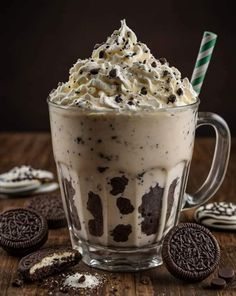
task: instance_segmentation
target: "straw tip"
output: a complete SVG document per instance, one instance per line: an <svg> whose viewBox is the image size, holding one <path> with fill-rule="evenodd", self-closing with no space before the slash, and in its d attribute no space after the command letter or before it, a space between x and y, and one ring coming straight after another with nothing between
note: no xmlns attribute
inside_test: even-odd
<svg viewBox="0 0 236 296"><path fill-rule="evenodd" d="M204 36L206 37L211 36L213 38L217 38L217 34L214 33L209 31L204 31Z"/></svg>

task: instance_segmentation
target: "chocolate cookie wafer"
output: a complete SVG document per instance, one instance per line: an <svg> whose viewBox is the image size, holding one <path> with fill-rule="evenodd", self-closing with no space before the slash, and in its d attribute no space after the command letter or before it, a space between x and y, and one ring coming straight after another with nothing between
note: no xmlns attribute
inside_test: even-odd
<svg viewBox="0 0 236 296"><path fill-rule="evenodd" d="M47 222L44 217L37 212L29 209L21 208L11 209L0 214L0 246L8 252L12 254L17 256L21 256L29 253L37 249L43 245L46 241L48 236L48 229Z"/></svg>
<svg viewBox="0 0 236 296"><path fill-rule="evenodd" d="M220 249L217 241L210 231L204 227L195 223L183 223L171 229L166 236L163 243L162 254L163 260L167 268L172 275L180 279L193 282L200 281L208 277L215 269L219 263L220 255Z"/></svg>
<svg viewBox="0 0 236 296"><path fill-rule="evenodd" d="M211 228L227 230L236 230L236 204L229 202L216 202L212 203L209 203L202 206L198 208L195 212L195 220L199 223L203 224L203 225Z"/></svg>
<svg viewBox="0 0 236 296"><path fill-rule="evenodd" d="M19 263L18 270L19 274L26 280L35 281L46 277L52 274L57 273L61 271L78 263L82 258L81 254L77 251L69 247L59 247L55 248L45 248L30 254L22 258Z"/></svg>
<svg viewBox="0 0 236 296"><path fill-rule="evenodd" d="M25 206L36 211L43 215L46 219L48 223L48 227L51 228L58 228L63 227L67 225L67 222L61 198L57 195L41 195L43 196L38 196L33 198L25 204L27 205Z"/></svg>

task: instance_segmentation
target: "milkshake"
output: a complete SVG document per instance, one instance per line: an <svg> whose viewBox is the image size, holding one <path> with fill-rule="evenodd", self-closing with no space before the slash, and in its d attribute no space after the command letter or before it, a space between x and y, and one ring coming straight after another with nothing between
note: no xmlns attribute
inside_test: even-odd
<svg viewBox="0 0 236 296"><path fill-rule="evenodd" d="M50 117L53 147L64 204L67 214L72 243L74 247L81 248L88 264L92 265L92 260L99 261L98 257L112 261L115 253L124 254L133 250L147 250L151 255L151 251L158 253L164 236L177 222L179 213L183 203L183 196L193 149L197 116L198 103L197 96L187 78L182 79L179 71L173 67L163 58L156 59L145 44L138 42L135 34L122 20L121 28L108 37L106 42L95 46L91 58L77 61L71 69L68 82L59 84L57 88L50 93L49 99ZM95 260L92 255L92 248L97 251ZM135 260L140 260L137 255Z"/></svg>

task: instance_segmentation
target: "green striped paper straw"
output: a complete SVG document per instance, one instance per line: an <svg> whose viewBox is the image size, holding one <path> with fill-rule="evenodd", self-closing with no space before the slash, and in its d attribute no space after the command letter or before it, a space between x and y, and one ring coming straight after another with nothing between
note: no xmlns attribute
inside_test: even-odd
<svg viewBox="0 0 236 296"><path fill-rule="evenodd" d="M200 93L203 82L209 65L216 42L217 38L217 34L207 31L205 31L202 39L199 51L195 65L191 80L192 85L194 89L197 93L198 94Z"/></svg>

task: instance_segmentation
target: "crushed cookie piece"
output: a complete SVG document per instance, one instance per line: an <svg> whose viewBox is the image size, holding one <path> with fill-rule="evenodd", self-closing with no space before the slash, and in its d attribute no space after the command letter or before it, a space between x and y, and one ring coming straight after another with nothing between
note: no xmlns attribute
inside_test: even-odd
<svg viewBox="0 0 236 296"><path fill-rule="evenodd" d="M151 64L152 67L155 68L157 67L157 65L155 61L154 60Z"/></svg>
<svg viewBox="0 0 236 296"><path fill-rule="evenodd" d="M167 104L172 103L174 103L176 100L176 96L172 94L172 96L171 94L168 98Z"/></svg>
<svg viewBox="0 0 236 296"><path fill-rule="evenodd" d="M115 78L117 75L117 70L116 69L112 69L111 71L110 69L109 75L111 78Z"/></svg>
<svg viewBox="0 0 236 296"><path fill-rule="evenodd" d="M115 100L118 104L119 103L123 101L121 97L121 95L117 95L115 98Z"/></svg>
<svg viewBox="0 0 236 296"><path fill-rule="evenodd" d="M147 95L147 91L146 87L142 87L141 92L142 95Z"/></svg>
<svg viewBox="0 0 236 296"><path fill-rule="evenodd" d="M90 74L95 75L97 75L100 69L101 68L95 68L90 70Z"/></svg>
<svg viewBox="0 0 236 296"><path fill-rule="evenodd" d="M167 62L166 58L162 58L164 57L160 58L159 59L160 63L163 65L167 63Z"/></svg>
<svg viewBox="0 0 236 296"><path fill-rule="evenodd" d="M102 49L99 53L99 58L104 58L105 54L105 51L103 50Z"/></svg>
<svg viewBox="0 0 236 296"><path fill-rule="evenodd" d="M183 91L180 87L176 92L179 96L183 95Z"/></svg>

